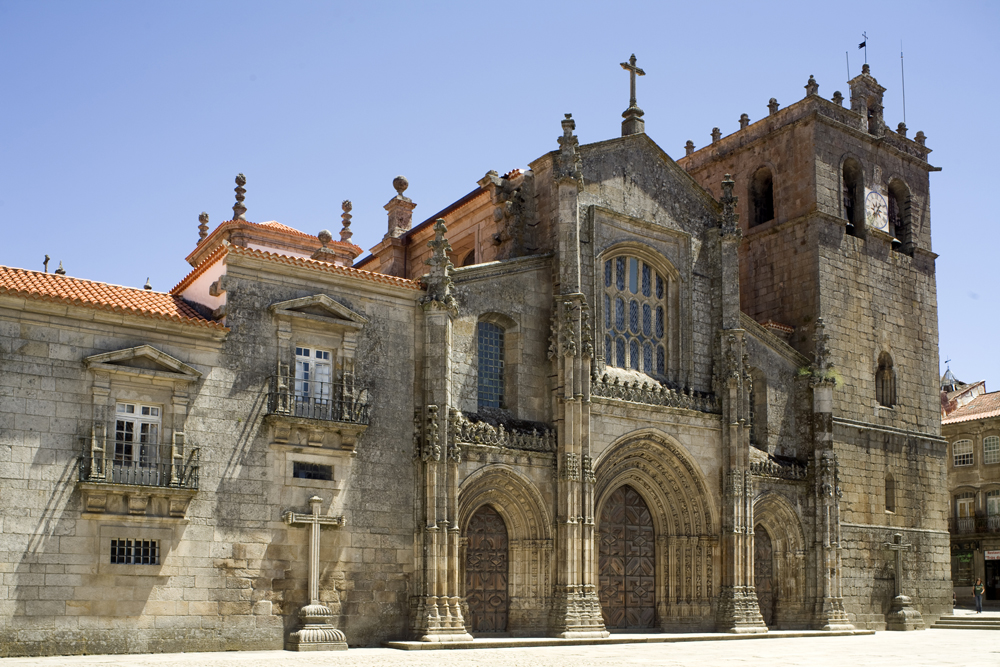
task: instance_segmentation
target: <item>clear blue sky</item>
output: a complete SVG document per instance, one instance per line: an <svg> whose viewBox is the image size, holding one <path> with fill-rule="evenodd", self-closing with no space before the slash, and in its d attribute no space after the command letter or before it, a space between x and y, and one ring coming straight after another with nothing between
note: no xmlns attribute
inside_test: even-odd
<svg viewBox="0 0 1000 667"><path fill-rule="evenodd" d="M1000 357L996 350L1000 305L996 276L1000 235L992 194L996 189L997 118L1000 4L925 2L658 2L419 3L411 2L36 2L0 0L0 264L41 270L45 253L74 276L140 287L149 275L154 289L169 290L189 269L183 259L197 240L197 214L207 210L213 227L232 216L234 176L246 173L248 220L281 222L314 234L325 227L338 234L342 199L354 201L354 241L367 250L384 235L393 176L406 174L419 221L470 191L489 168L504 173L556 148L563 112L573 112L582 143L617 137L628 96L627 76L618 65L634 52L648 75L639 80L639 104L646 112L646 132L672 156L681 156L686 139L705 146L713 126L732 133L743 111L759 120L772 96L784 106L802 97L808 75L815 74L823 97L847 89L846 50L853 77L864 62L857 45L867 30L872 73L886 89L885 119L892 128L903 118L900 78L900 40L905 53L907 126L927 133L931 163L944 169L931 175L933 241L937 262L941 353L961 380L987 379L989 389L1000 390Z"/></svg>

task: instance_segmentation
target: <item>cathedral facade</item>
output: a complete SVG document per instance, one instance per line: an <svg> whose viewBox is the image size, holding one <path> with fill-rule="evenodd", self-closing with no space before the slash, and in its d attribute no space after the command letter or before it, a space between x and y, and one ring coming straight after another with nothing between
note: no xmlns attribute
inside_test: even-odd
<svg viewBox="0 0 1000 667"><path fill-rule="evenodd" d="M948 502L937 390L937 315L929 205L929 162L923 135L885 127L881 88L867 70L850 82L850 109L839 91L828 101L810 76L803 99L752 124L744 114L741 129L675 161L646 135L634 92L618 138L581 146L567 114L556 149L505 175L489 171L469 194L417 226L404 177L394 180L386 236L365 258L351 242L349 201L340 240L246 219L244 178L238 178L233 218L210 231L204 214L189 273L167 294L0 266L0 505L3 511L0 655L336 647L406 639L449 643L489 635L599 638L617 630L763 632L772 629L920 629L950 609Z"/></svg>

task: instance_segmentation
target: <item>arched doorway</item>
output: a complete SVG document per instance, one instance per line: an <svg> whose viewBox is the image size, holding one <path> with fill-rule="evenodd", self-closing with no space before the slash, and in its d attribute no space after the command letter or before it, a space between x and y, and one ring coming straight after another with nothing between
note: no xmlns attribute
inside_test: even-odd
<svg viewBox="0 0 1000 667"><path fill-rule="evenodd" d="M655 623L655 542L652 518L645 501L630 485L623 485L611 493L601 508L598 537L599 549L599 594L605 625L609 629L633 629L652 628Z"/></svg>
<svg viewBox="0 0 1000 667"><path fill-rule="evenodd" d="M491 505L482 505L470 518L467 530L468 545L466 549L466 595L469 611L468 624L472 633L493 633L506 632L508 611L508 534L504 520Z"/></svg>
<svg viewBox="0 0 1000 667"><path fill-rule="evenodd" d="M775 591L774 580L774 551L771 536L763 526L757 525L754 530L754 582L760 610L765 624L770 627L774 626Z"/></svg>

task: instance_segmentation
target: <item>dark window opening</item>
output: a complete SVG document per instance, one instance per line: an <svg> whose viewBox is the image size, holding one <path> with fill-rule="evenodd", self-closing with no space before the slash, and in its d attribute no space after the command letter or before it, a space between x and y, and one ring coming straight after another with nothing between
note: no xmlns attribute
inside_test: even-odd
<svg viewBox="0 0 1000 667"><path fill-rule="evenodd" d="M158 541L151 540L111 539L110 564L139 564L154 565L159 563L159 550Z"/></svg>
<svg viewBox="0 0 1000 667"><path fill-rule="evenodd" d="M909 193L907 187L897 180L893 180L889 185L887 201L889 232L893 238L892 249L912 255L913 250L913 242L909 220Z"/></svg>
<svg viewBox="0 0 1000 667"><path fill-rule="evenodd" d="M327 465L297 461L293 461L293 478L315 480L332 481L333 469L331 465Z"/></svg>
<svg viewBox="0 0 1000 667"><path fill-rule="evenodd" d="M890 474L887 474L885 481L885 509L889 512L896 512L896 501L895 497L896 493L894 477Z"/></svg>
<svg viewBox="0 0 1000 667"><path fill-rule="evenodd" d="M879 358L875 379L876 389L876 400L881 406L888 407L893 407L896 403L896 390L895 375L892 358L888 353L882 353Z"/></svg>
<svg viewBox="0 0 1000 667"><path fill-rule="evenodd" d="M504 407L504 330L498 325L488 322L479 322L477 332L478 364L478 406L480 410L484 408L494 408L499 409Z"/></svg>
<svg viewBox="0 0 1000 667"><path fill-rule="evenodd" d="M842 177L842 190L843 216L846 220L846 233L851 236L859 237L863 236L864 222L864 211L862 171L857 161L850 159L844 162Z"/></svg>
<svg viewBox="0 0 1000 667"><path fill-rule="evenodd" d="M761 167L753 175L750 188L752 215L749 226L756 226L773 220L775 216L773 178L770 169L766 167Z"/></svg>
<svg viewBox="0 0 1000 667"><path fill-rule="evenodd" d="M470 266L476 263L475 251L473 250L468 253L463 259L460 265L462 267Z"/></svg>

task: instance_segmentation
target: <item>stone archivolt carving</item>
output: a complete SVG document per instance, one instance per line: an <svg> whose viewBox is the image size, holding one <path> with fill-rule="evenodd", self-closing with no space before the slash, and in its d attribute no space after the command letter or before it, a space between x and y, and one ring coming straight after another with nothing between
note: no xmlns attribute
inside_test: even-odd
<svg viewBox="0 0 1000 667"><path fill-rule="evenodd" d="M495 464L480 469L468 477L459 488L459 525L464 529L473 513L484 504L490 503L506 522L511 540L544 540L547 545L551 546L550 518L545 508L544 500L532 481L508 465Z"/></svg>
<svg viewBox="0 0 1000 667"><path fill-rule="evenodd" d="M502 447L521 450L543 452L554 452L557 444L557 436L555 428L542 431L532 430L529 434L506 430L502 424L496 427L485 422L472 422L457 410L451 410L452 429L448 436L453 442Z"/></svg>
<svg viewBox="0 0 1000 667"><path fill-rule="evenodd" d="M715 414L719 414L721 410L714 395L695 392L689 389L676 390L653 381L640 383L636 380L630 383L616 377L612 379L607 373L600 377L595 376L591 383L591 396L644 404L692 410Z"/></svg>

